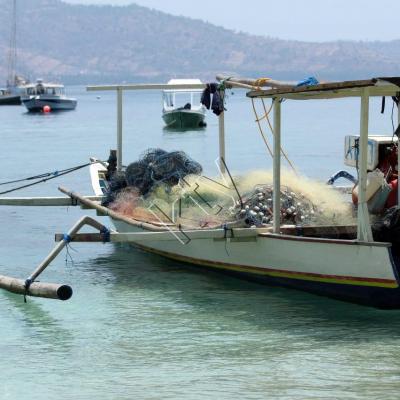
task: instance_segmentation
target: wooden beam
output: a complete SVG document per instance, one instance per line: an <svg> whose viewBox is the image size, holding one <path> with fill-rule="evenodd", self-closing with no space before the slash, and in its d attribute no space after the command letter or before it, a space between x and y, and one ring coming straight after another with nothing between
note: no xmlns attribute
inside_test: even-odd
<svg viewBox="0 0 400 400"><path fill-rule="evenodd" d="M280 233L280 228L281 220L280 222L281 202L281 103L279 99L275 98L273 101L273 229L274 233Z"/></svg>
<svg viewBox="0 0 400 400"><path fill-rule="evenodd" d="M88 208L96 210L104 215L136 227L144 227L150 230L168 230L170 226L175 226L175 224L161 223L157 222L141 221L131 218L107 208L88 199L78 193L69 190L63 187L57 188L63 193L72 198L77 200L81 203L87 206Z"/></svg>
<svg viewBox="0 0 400 400"><path fill-rule="evenodd" d="M398 169L398 174L399 176L400 162L400 138L398 138L398 163L397 161ZM400 100L399 98L399 102L397 105L398 114L397 119L398 126L400 126ZM399 179L398 182L398 205L400 205L400 188Z"/></svg>
<svg viewBox="0 0 400 400"><path fill-rule="evenodd" d="M218 116L219 136L219 167L222 174L225 174L226 171L225 166L223 160L226 160L225 139L225 113L224 111ZM223 96L226 94L222 94Z"/></svg>
<svg viewBox="0 0 400 400"><path fill-rule="evenodd" d="M144 231L125 233L120 233L114 231L110 232L110 242L116 243L120 243L156 241L176 241L178 236L182 240L191 239L215 239L232 238L232 237L236 238L255 237L262 233L270 231L270 228L234 228L227 232L221 228L219 229L212 229L182 230L173 229L165 231L153 232ZM72 236L70 241L77 242L104 242L104 235L97 233L78 233ZM55 236L55 241L58 242L64 240L64 235L58 232Z"/></svg>
<svg viewBox="0 0 400 400"><path fill-rule="evenodd" d="M285 89L285 90L293 88L296 84L293 82L287 82L275 80L269 78L253 79L241 77L232 77L218 74L215 78L220 81L224 81L226 86L230 86L235 87L235 86L252 89L263 87Z"/></svg>
<svg viewBox="0 0 400 400"><path fill-rule="evenodd" d="M206 86L206 84L118 84L116 85L90 85L86 87L87 91L106 91L129 90L168 90L191 89L204 89Z"/></svg>
<svg viewBox="0 0 400 400"><path fill-rule="evenodd" d="M117 91L117 171L121 172L122 168L122 154L123 148L122 150L123 132L123 113L122 109L123 105L123 93L121 88L118 88Z"/></svg>
<svg viewBox="0 0 400 400"><path fill-rule="evenodd" d="M329 91L347 89L351 89L363 87L374 86L376 82L376 79L368 80L350 81L338 82L322 83L317 85L307 86L292 87L288 89L284 89L280 88L265 90L257 90L247 93L247 97L271 97L280 95L297 94L302 94L316 92Z"/></svg>
<svg viewBox="0 0 400 400"><path fill-rule="evenodd" d="M358 161L359 178L358 187L358 220L357 218L358 225L357 238L359 241L372 242L373 238L369 218L366 195L367 173L368 142L369 118L369 87L364 87L361 99L360 122L359 154Z"/></svg>
<svg viewBox="0 0 400 400"><path fill-rule="evenodd" d="M369 96L393 96L399 91L399 87L393 84L383 80L373 79L368 80L322 83L318 85L297 87L286 90L281 89L259 90L254 90L247 93L247 97L254 98L258 97L267 98L271 98L276 97L295 100L324 99L351 97L360 97L362 94L362 89L366 87L370 88Z"/></svg>
<svg viewBox="0 0 400 400"><path fill-rule="evenodd" d="M0 206L76 206L82 204L78 201L65 196L61 197L0 197ZM84 196L84 198L97 202L101 202L103 196Z"/></svg>

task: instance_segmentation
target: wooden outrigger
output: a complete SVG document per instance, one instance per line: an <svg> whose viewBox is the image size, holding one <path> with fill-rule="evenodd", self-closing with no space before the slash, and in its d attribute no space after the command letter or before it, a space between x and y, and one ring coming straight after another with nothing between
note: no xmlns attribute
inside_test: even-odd
<svg viewBox="0 0 400 400"><path fill-rule="evenodd" d="M400 89L400 78L380 78L360 81L336 82L298 87L288 83L279 84L267 79L256 80L236 79L220 76L224 87L236 87L250 90L246 95L251 98L270 98L273 103L273 226L261 228L238 228L223 226L210 229L183 229L175 224L138 220L123 215L100 205L98 201L103 193L98 181L105 178L106 165L91 165L91 178L96 198L86 197L66 189L59 188L67 197L63 200L29 199L0 199L0 204L31 205L61 205L64 201L95 210L103 215L109 215L116 229L111 231L87 216L71 229L67 235L57 234L55 239L59 242L53 251L24 283L24 294L32 294L36 278L69 241L127 242L154 253L173 259L230 273L247 279L294 288L339 299L380 308L400 308L400 249L390 243L374 241L371 228L366 198L369 107L369 98L373 96L398 96ZM359 180L359 191L357 225L343 230L343 235L337 227L333 236L331 227L305 227L301 229L281 225L281 116L282 100L333 99L353 96L360 99L360 131L358 164ZM122 171L122 134L123 94L124 90L165 89L166 85L143 85L90 86L89 91L115 91L117 95L117 170ZM225 141L224 112L219 117L219 142L220 170L225 175ZM77 232L85 223L97 229L98 233L89 234ZM177 85L175 89L201 88L205 85ZM0 286L11 291L11 285L6 283Z"/></svg>

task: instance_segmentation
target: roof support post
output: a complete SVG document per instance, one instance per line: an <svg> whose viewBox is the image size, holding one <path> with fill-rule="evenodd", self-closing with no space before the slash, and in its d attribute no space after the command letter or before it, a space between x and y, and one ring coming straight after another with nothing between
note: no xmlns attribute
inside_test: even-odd
<svg viewBox="0 0 400 400"><path fill-rule="evenodd" d="M358 187L358 218L357 241L373 242L373 238L369 219L369 215L366 197L367 175L368 138L369 112L369 88L367 87L362 89L361 96L360 128L359 150L358 165L359 178Z"/></svg>
<svg viewBox="0 0 400 400"><path fill-rule="evenodd" d="M397 172L399 176L400 162L400 153L399 149L400 145L400 139L399 137L397 138L398 142L398 158L397 165L398 170ZM398 110L398 119L397 117L398 127L400 124L400 103L397 104ZM398 205L400 205L400 186L398 183Z"/></svg>
<svg viewBox="0 0 400 400"><path fill-rule="evenodd" d="M117 171L121 171L122 169L122 146L123 132L122 134L123 128L123 114L122 110L123 98L123 91L121 87L117 87Z"/></svg>
<svg viewBox="0 0 400 400"><path fill-rule="evenodd" d="M225 126L224 111L222 111L218 118L219 128L219 164L220 172L225 175L225 166L223 161L221 160L226 160L225 155ZM223 101L225 95L224 91L221 91L221 96Z"/></svg>
<svg viewBox="0 0 400 400"><path fill-rule="evenodd" d="M273 233L280 233L280 225L281 195L280 196L281 188L281 119L281 102L279 98L274 98L273 101L273 147Z"/></svg>

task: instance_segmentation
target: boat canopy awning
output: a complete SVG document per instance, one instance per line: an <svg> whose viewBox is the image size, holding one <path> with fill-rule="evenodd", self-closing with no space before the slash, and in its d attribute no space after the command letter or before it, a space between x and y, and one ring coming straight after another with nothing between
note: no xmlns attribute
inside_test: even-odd
<svg viewBox="0 0 400 400"><path fill-rule="evenodd" d="M329 99L349 97L361 97L364 88L369 88L369 96L395 96L400 94L400 77L382 77L380 78L374 78L366 80L348 81L321 83L317 85L307 86L297 86L292 88L262 89L251 90L246 95L251 98L274 98L300 100L319 99Z"/></svg>
<svg viewBox="0 0 400 400"><path fill-rule="evenodd" d="M177 89L163 90L163 93L202 93L205 87L204 85L204 88L198 89Z"/></svg>

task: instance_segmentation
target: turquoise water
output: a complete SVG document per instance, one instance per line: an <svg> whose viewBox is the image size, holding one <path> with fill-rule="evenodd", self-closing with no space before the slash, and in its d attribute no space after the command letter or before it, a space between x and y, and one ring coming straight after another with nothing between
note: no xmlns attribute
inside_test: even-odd
<svg viewBox="0 0 400 400"><path fill-rule="evenodd" d="M74 296L67 302L29 298L26 305L20 296L0 291L0 399L209 399L359 399L398 399L400 367L400 312L376 310L344 303L290 290L252 284L161 258L130 247L98 244L74 244L70 252L73 262L63 252L42 275L44 281L70 284L74 290ZM64 168L85 163L90 155L106 158L110 147L115 148L115 95L100 93L100 99L78 87L69 89L79 100L77 111L62 114L28 115L22 107L1 107L0 113L2 145L0 149L1 181ZM342 166L344 135L358 131L358 102L349 99L335 102L287 102L283 104L285 146L292 159L303 172L315 178L325 179ZM54 233L65 232L81 216L92 212L69 207L52 208L0 207L0 273L25 278L53 247ZM163 131L160 113L161 97L159 93L134 94L125 97L125 163L133 160L148 147L157 146L167 149L182 149L201 162L208 173L216 174L214 162L217 156L217 120L209 113L207 129L184 133ZM249 102L239 92L229 97L227 107L227 162L235 172L271 166L256 127ZM10 195L58 195L57 185L61 184L86 194L92 194L86 169ZM390 113L379 115L379 102L372 102L370 132L387 133L391 131Z"/></svg>

